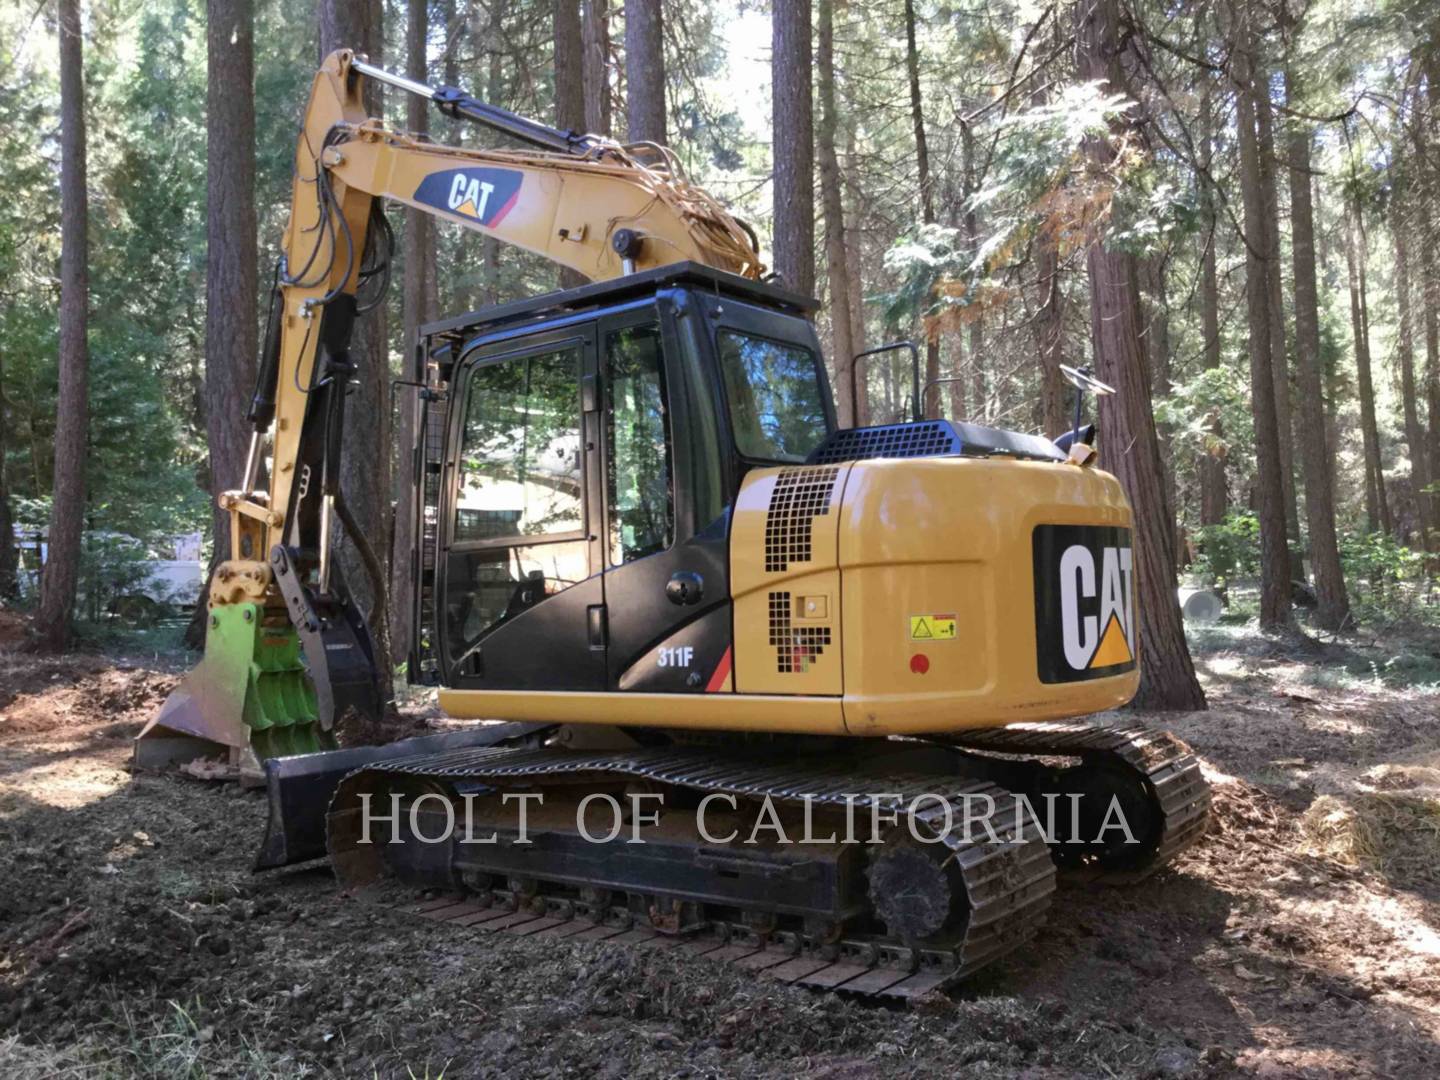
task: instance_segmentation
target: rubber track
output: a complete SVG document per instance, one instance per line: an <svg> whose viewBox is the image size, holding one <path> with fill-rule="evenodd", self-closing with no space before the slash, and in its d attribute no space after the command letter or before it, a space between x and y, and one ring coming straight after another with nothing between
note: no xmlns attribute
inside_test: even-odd
<svg viewBox="0 0 1440 1080"><path fill-rule="evenodd" d="M950 986L1026 943L1041 926L1055 886L1054 866L1036 825L1026 819L1016 833L1013 795L985 781L906 774L877 779L834 767L811 769L718 758L711 751L686 748L596 752L541 749L478 748L384 763L355 772L339 788L331 812L346 808L348 798L382 775L426 780L513 786L518 782L644 779L705 791L798 804L852 805L864 812L874 803L902 814L916 796L933 792L952 802L952 827L940 837L946 814L933 800L927 800L914 820L948 847L962 875L971 910L962 940L950 948L916 947L878 935L850 936L826 946L790 930L761 935L741 924L712 922L699 934L667 935L634 924L629 910L613 908L600 919L574 916L570 900L542 895L523 899L502 892L489 897L493 906L457 898L417 912L459 926L677 948L768 973L785 981L849 993L906 999ZM979 828L979 842L963 838L965 796L993 798L995 843ZM340 864L349 839L331 834L331 855ZM861 794L879 783L898 798L873 799Z"/></svg>
<svg viewBox="0 0 1440 1080"><path fill-rule="evenodd" d="M1208 828L1211 791L1190 748L1172 734L1140 724L1101 725L1078 722L1034 722L945 736L943 743L961 748L1024 756L1066 756L1090 759L1107 758L1142 775L1163 816L1159 842L1147 861L1135 869L1102 873L1099 880L1121 884L1142 880L1202 840Z"/></svg>

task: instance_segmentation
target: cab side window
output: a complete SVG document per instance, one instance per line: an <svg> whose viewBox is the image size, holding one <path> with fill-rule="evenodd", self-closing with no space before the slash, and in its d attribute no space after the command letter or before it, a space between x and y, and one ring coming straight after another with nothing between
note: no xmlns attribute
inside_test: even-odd
<svg viewBox="0 0 1440 1080"><path fill-rule="evenodd" d="M485 364L477 368L470 378L459 467L454 542L511 537L521 538L577 532L583 529L580 410L578 397L580 350L572 348Z"/></svg>
<svg viewBox="0 0 1440 1080"><path fill-rule="evenodd" d="M468 377L458 460L451 545L447 558L445 599L446 644L451 664L461 663L491 630L588 578L588 554L584 531L584 485L580 395L581 348L571 347L479 363Z"/></svg>
<svg viewBox="0 0 1440 1080"><path fill-rule="evenodd" d="M674 506L670 424L663 370L663 354L659 327L652 323L610 331L604 340L607 456L607 505L609 565L616 566L668 549L674 541Z"/></svg>

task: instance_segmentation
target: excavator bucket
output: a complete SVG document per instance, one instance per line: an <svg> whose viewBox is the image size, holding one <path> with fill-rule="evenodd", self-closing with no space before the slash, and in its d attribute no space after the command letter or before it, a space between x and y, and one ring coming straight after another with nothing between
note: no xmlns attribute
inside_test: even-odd
<svg viewBox="0 0 1440 1080"><path fill-rule="evenodd" d="M255 786L264 782L261 762L268 758L334 749L334 736L319 727L315 691L301 659L299 636L290 625L266 625L264 605L256 603L215 606L208 616L205 652L201 661L184 679L134 741L133 760L137 768L154 769L203 757L223 756L228 770L244 783Z"/></svg>

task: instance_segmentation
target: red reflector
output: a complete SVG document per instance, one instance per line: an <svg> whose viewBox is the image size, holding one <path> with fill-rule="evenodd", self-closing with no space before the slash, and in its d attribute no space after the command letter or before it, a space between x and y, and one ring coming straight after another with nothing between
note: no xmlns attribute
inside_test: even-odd
<svg viewBox="0 0 1440 1080"><path fill-rule="evenodd" d="M924 674L928 672L930 665L928 658L925 654L921 653L911 657L910 664L910 670L916 674Z"/></svg>

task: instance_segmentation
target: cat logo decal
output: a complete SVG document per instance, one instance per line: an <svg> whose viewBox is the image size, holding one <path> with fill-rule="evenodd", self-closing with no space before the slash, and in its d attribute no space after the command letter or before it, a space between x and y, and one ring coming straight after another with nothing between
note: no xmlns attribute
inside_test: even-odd
<svg viewBox="0 0 1440 1080"><path fill-rule="evenodd" d="M416 189L413 201L442 210L491 228L496 228L516 205L524 177L521 171L486 167L441 170L426 177Z"/></svg>
<svg viewBox="0 0 1440 1080"><path fill-rule="evenodd" d="M1036 629L1038 670L1042 682L1053 683L1111 676L1133 670L1136 665L1133 556L1129 530L1117 527L1044 525L1036 527L1033 538Z"/></svg>

